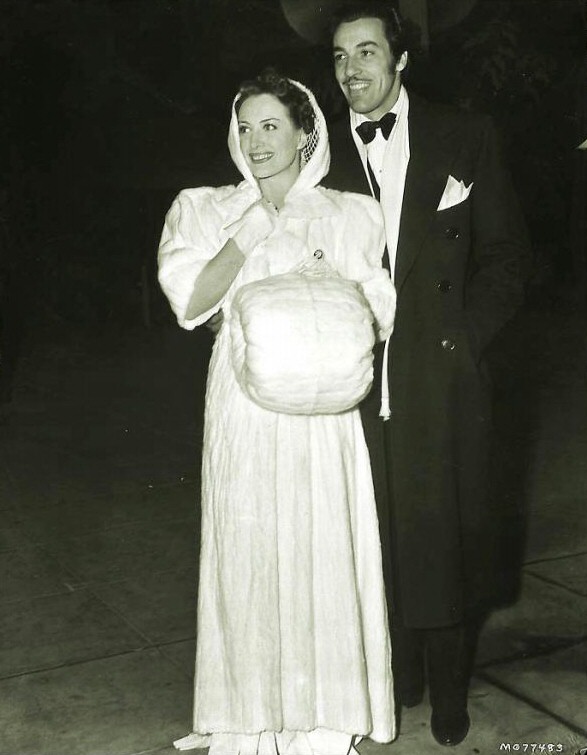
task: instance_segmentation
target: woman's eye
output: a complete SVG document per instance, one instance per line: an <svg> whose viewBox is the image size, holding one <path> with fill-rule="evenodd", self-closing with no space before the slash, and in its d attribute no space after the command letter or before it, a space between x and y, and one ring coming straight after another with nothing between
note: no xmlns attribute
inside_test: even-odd
<svg viewBox="0 0 587 755"><path fill-rule="evenodd" d="M340 53L338 53L334 55L334 62L337 63L341 63L344 59L345 58L344 54Z"/></svg>
<svg viewBox="0 0 587 755"><path fill-rule="evenodd" d="M265 131L266 130L271 131L276 129L276 125L271 123L266 123L268 124L264 124Z"/></svg>
<svg viewBox="0 0 587 755"><path fill-rule="evenodd" d="M243 134L248 132L248 127L240 124L238 128L239 134Z"/></svg>

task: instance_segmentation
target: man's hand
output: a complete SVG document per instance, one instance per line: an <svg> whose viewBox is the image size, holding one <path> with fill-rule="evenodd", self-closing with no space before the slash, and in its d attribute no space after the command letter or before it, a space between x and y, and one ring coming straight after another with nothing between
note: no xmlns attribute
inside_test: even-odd
<svg viewBox="0 0 587 755"><path fill-rule="evenodd" d="M213 335L217 335L223 323L224 319L224 315L222 309L205 322L205 326L210 330Z"/></svg>

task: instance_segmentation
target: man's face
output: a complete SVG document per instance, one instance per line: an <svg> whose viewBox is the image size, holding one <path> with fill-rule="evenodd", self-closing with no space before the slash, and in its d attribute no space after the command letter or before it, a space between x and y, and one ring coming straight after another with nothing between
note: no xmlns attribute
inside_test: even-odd
<svg viewBox="0 0 587 755"><path fill-rule="evenodd" d="M395 61L385 34L383 20L376 18L361 18L354 21L342 23L336 30L333 40L333 50L335 73L336 78L350 107L355 111L375 120L387 113L396 101L399 94L401 83L400 71L405 67L407 56L403 54L400 61Z"/></svg>

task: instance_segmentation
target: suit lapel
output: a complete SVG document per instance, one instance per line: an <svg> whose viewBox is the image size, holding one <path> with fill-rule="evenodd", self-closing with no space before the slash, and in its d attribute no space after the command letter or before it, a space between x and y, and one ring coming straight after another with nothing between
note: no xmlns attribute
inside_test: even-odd
<svg viewBox="0 0 587 755"><path fill-rule="evenodd" d="M456 149L456 145L447 148L447 139L454 129L454 122L448 122L442 115L442 111L437 111L414 95L410 95L409 124L410 158L407 171L402 205L395 273L395 286L400 290L421 249L428 230L436 215L437 208L448 178Z"/></svg>
<svg viewBox="0 0 587 755"><path fill-rule="evenodd" d="M331 152L331 165L329 173L322 183L326 186L330 186L341 191L347 191L372 195L360 156L352 137L350 130L348 115L347 117L338 121L329 128L329 136Z"/></svg>
<svg viewBox="0 0 587 755"><path fill-rule="evenodd" d="M444 114L444 109L429 105L414 94L410 94L409 121L410 158L407 171L402 204L394 280L396 288L400 290L420 251L430 227L435 219L438 205L458 149L458 141L453 135L458 122ZM330 172L322 184L344 191L356 192L371 195L371 191L361 160L350 131L349 117L341 119L329 128L332 159Z"/></svg>

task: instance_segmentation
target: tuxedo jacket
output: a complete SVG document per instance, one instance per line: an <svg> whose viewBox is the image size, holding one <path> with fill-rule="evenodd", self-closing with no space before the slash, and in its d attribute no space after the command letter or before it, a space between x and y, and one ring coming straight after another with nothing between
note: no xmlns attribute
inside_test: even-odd
<svg viewBox="0 0 587 755"><path fill-rule="evenodd" d="M495 598L495 585L488 576L500 567L494 560L499 522L493 521L488 498L488 462L490 415L489 380L483 357L488 344L521 304L529 257L525 227L490 118L428 103L410 93L408 125L410 153L402 205L394 277L398 296L395 327L390 346L389 374L392 414L389 423L378 419L379 382L361 409L371 457L386 570L392 610L400 613L407 626L425 627L449 625ZM370 188L346 116L330 126L331 169L323 184L335 189L370 194ZM437 210L449 177L472 188L466 198L453 206Z"/></svg>

